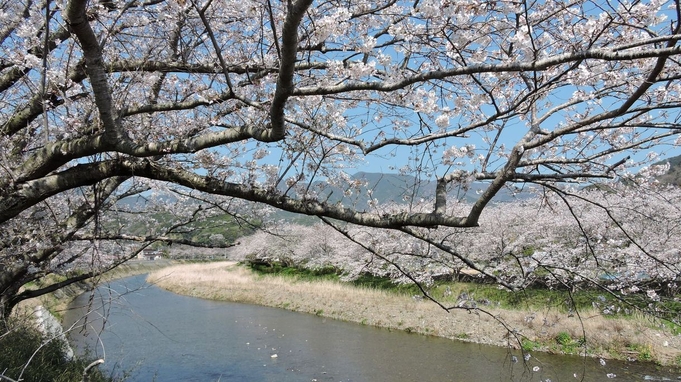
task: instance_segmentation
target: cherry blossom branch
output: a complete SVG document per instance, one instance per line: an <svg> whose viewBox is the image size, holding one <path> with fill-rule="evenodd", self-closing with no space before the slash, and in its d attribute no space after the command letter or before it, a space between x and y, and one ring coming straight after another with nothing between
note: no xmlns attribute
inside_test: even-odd
<svg viewBox="0 0 681 382"><path fill-rule="evenodd" d="M336 135L302 122L287 117L286 121L321 136L325 137L331 140L349 144L359 148L364 155L377 151L382 148L395 145L402 146L416 146L431 142L453 137L466 138L467 133L488 125L499 119L509 118L516 115L515 105L488 117L482 121L477 122L464 126L435 133L429 133L419 136L411 138L386 138L375 144L367 145L361 140Z"/></svg>
<svg viewBox="0 0 681 382"><path fill-rule="evenodd" d="M605 61L623 61L667 57L681 54L681 46L673 46L665 48L653 49L642 51L620 52L613 48L608 49L598 48L576 53L567 53L527 62L515 62L503 64L481 64L443 70L438 70L421 73L405 78L399 81L387 82L382 81L370 82L355 81L351 83L345 83L333 86L319 86L298 88L291 94L295 96L314 95L325 95L364 90L372 90L382 92L388 92L398 90L417 83L435 80L440 80L456 76L483 73L522 72L545 70L562 64L593 59ZM668 40L676 41L672 36Z"/></svg>
<svg viewBox="0 0 681 382"><path fill-rule="evenodd" d="M44 94L36 94L30 98L25 107L20 110L14 112L10 118L0 126L0 135L12 136L27 126L28 121L32 120L42 114L43 108ZM51 35L46 45L48 49L46 53L44 48L37 47L32 50L36 57L45 57L57 47L57 41L62 42L69 39L71 35L67 28L60 28ZM29 73L28 69L15 66L0 78L0 92L7 90ZM57 106L62 103L55 98L50 99L53 106ZM85 75L80 77L84 79Z"/></svg>
<svg viewBox="0 0 681 382"><path fill-rule="evenodd" d="M43 277L52 272L49 268L43 267L42 264L48 263L62 253L67 247L63 244L68 242L97 214L101 212L99 208L93 208L89 201L85 201L74 209L72 213L63 221L58 222L62 229L53 234L49 238L50 243L44 243L45 248L32 253L17 254L17 259L22 256L24 261L14 261L6 265L0 275L0 284L7 288L12 288L16 289L15 293L7 303L12 306L25 299L42 295L84 279L76 279L68 280L39 289L19 293L20 286ZM117 189L127 178L121 177L112 177L105 180L100 188L101 198L106 199L114 193ZM37 268L37 272L27 272L30 266ZM5 200L0 199L0 203Z"/></svg>
<svg viewBox="0 0 681 382"><path fill-rule="evenodd" d="M663 69L669 55L658 55L655 64L644 81L636 89L617 109L607 111L589 118L588 118L566 127L558 129L539 138L532 144L527 144L524 148L538 147L539 145L547 143L553 140L557 137L584 126L591 125L591 124L620 116L628 111L631 107L656 81ZM667 42L667 46L666 50L673 49L680 49L681 47L675 45L679 38L670 38ZM674 37L681 29L681 22L678 22L674 33Z"/></svg>
<svg viewBox="0 0 681 382"><path fill-rule="evenodd" d="M217 55L229 92L227 93L231 96L234 95L234 89L230 77L230 72L222 54L221 49L217 41L209 22L208 21L205 14L212 1L209 0L205 6L200 9L194 1L193 3L205 28L207 32L214 49L214 53Z"/></svg>
<svg viewBox="0 0 681 382"><path fill-rule="evenodd" d="M43 58L49 55L49 53L58 47L57 42L62 42L70 38L71 34L68 28L62 27L50 34L46 34L45 39L42 46L38 45L34 47L29 52L39 58ZM12 69L5 73L0 79L0 92L3 92L13 85L27 74L29 69L20 67L13 65ZM9 33L14 32L14 29L6 31Z"/></svg>
<svg viewBox="0 0 681 382"><path fill-rule="evenodd" d="M122 234L112 234L104 233L95 235L87 234L82 234L74 235L73 240L82 241L91 241L95 240L106 241L126 241L143 243L152 242L159 242L171 245L175 244L191 246L197 248L218 248L223 249L230 248L236 245L235 243L227 243L223 244L217 243L207 243L194 240L177 237L162 235L146 235L146 236Z"/></svg>
<svg viewBox="0 0 681 382"><path fill-rule="evenodd" d="M0 204L6 206L0 215L0 223L12 218L30 206L36 204L45 198L63 191L86 185L90 185L109 177L118 176L140 176L152 179L172 182L201 191L263 203L286 211L315 216L324 216L352 223L381 228L394 228L411 225L429 227L441 226L462 227L476 226L477 221L470 218L454 217L425 213L400 213L383 216L376 214L355 211L336 204L329 204L313 200L299 200L287 197L272 190L260 189L254 186L225 182L180 169L171 169L149 160L124 159L79 165L36 181L27 181L22 189L15 193L6 197L0 197Z"/></svg>

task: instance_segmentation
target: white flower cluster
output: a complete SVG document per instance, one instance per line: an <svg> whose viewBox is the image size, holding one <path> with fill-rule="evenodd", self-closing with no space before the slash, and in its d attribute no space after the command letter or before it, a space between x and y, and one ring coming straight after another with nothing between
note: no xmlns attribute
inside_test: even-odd
<svg viewBox="0 0 681 382"><path fill-rule="evenodd" d="M456 164L457 160L463 158L473 158L476 156L475 151L475 145L471 144L467 144L459 147L455 146L452 146L444 151L443 156L443 163L448 165L452 165Z"/></svg>

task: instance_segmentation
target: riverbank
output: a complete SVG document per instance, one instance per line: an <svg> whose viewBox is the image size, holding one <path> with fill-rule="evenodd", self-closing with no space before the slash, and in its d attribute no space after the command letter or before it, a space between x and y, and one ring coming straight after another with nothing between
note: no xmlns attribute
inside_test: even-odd
<svg viewBox="0 0 681 382"><path fill-rule="evenodd" d="M661 328L653 322L643 317L633 318L607 318L596 312L583 312L579 315L570 315L550 309L540 311L524 310L507 310L488 306L482 312L457 309L447 312L434 303L381 290L354 287L337 281L303 281L280 276L260 275L233 262L174 265L151 273L147 281L175 293L202 298L256 304L315 314L319 316L381 327L478 343L561 353L578 351L594 357L653 361L668 365L681 363L681 337ZM577 344L579 338L586 338L585 348Z"/></svg>
<svg viewBox="0 0 681 382"><path fill-rule="evenodd" d="M101 359L94 361L87 356L76 356L67 339L66 332L77 329L75 326L63 328L63 316L72 300L98 286L113 280L151 272L176 263L167 260L153 261L137 261L133 260L97 278L71 284L54 292L20 302L13 311L10 319L6 321L0 339L0 380L42 380L74 381L83 379L106 382L118 380L104 375L96 368L91 368L104 361ZM63 280L64 276L54 274L28 285L28 288L39 289ZM89 369L87 378L82 374Z"/></svg>
<svg viewBox="0 0 681 382"><path fill-rule="evenodd" d="M83 281L72 284L45 295L22 301L15 310L15 314L20 315L33 314L36 308L41 306L47 309L51 314L60 319L69 304L75 297L92 289L97 285L106 282L127 277L156 271L172 265L177 265L176 261L162 259L153 261L141 260L131 260L121 265L113 270L93 279Z"/></svg>

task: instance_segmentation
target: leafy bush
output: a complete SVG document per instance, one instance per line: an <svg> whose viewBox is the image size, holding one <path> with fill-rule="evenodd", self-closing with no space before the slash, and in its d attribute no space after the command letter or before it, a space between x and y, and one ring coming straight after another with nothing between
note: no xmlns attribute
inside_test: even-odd
<svg viewBox="0 0 681 382"><path fill-rule="evenodd" d="M531 352L541 350L542 347L541 343L525 338L523 338L521 342L521 347L523 351L527 352Z"/></svg>
<svg viewBox="0 0 681 382"><path fill-rule="evenodd" d="M569 333L565 332L560 332L556 335L555 339L558 344L563 345L568 345L572 343L573 342L572 338Z"/></svg>

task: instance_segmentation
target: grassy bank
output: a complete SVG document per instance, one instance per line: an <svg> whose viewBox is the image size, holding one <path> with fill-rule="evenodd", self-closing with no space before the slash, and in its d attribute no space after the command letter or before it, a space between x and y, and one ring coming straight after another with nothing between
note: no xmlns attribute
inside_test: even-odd
<svg viewBox="0 0 681 382"><path fill-rule="evenodd" d="M45 335L35 328L22 322L17 323L11 322L4 328L5 332L0 338L0 380L15 381L50 382L65 382L82 381L84 370L88 369L87 382L113 382L116 380L106 376L96 367L87 367L94 360L81 358L71 358L64 342L49 335Z"/></svg>
<svg viewBox="0 0 681 382"><path fill-rule="evenodd" d="M71 358L72 354L66 341L54 327L43 323L54 319L45 317L39 306L47 308L58 320L73 298L104 282L119 278L156 271L172 263L168 261L131 261L100 277L82 282L75 283L51 293L24 301L16 307L10 320L4 322L0 330L0 380L45 381L82 381L85 368L89 370L88 381L114 382L113 378L105 376L94 364L88 367L92 359L82 358ZM39 289L48 285L65 280L65 276L51 275L45 279L27 286L27 288ZM36 325L36 321L40 321L44 324ZM58 321L54 321L54 325L59 326Z"/></svg>
<svg viewBox="0 0 681 382"><path fill-rule="evenodd" d="M608 358L633 359L670 364L681 364L681 338L655 321L641 316L609 318L593 310L583 309L577 314L570 314L556 306L537 308L530 306L510 309L491 300L486 305L477 304L485 312L456 309L447 312L432 302L416 299L408 293L396 293L389 290L350 285L333 279L257 274L249 269L229 262L171 266L150 274L149 281L176 293L202 298L258 304L314 314L321 316L364 324L486 344L560 353L583 354ZM458 296L451 288L446 291L442 290L433 292L437 297ZM518 335L509 335L507 328Z"/></svg>

